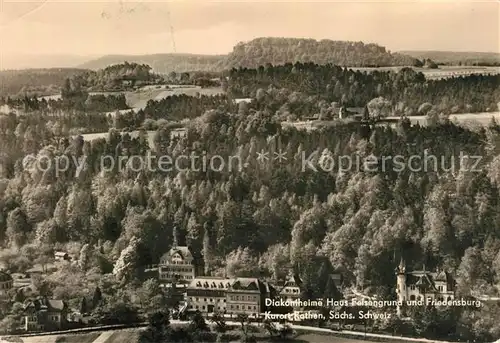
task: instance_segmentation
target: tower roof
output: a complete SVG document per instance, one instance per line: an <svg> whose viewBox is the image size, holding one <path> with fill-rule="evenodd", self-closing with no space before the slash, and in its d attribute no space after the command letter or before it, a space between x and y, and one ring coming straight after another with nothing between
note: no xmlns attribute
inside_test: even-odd
<svg viewBox="0 0 500 343"><path fill-rule="evenodd" d="M406 272L406 265L404 260L403 257L401 257L400 262L397 268L396 269L396 273L401 274Z"/></svg>

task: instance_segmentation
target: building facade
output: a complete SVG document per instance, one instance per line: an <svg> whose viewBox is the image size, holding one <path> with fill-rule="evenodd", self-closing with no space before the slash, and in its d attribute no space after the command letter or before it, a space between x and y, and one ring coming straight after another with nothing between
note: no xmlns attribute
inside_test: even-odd
<svg viewBox="0 0 500 343"><path fill-rule="evenodd" d="M188 308L192 310L198 310L203 313L226 313L227 297L227 292L233 281L232 279L212 277L198 277L193 279L186 290L186 300L188 304Z"/></svg>
<svg viewBox="0 0 500 343"><path fill-rule="evenodd" d="M256 278L235 278L228 289L226 298L227 300L226 311L230 314L245 314L249 316L256 317L266 310L265 301L266 298L275 298L275 289L268 283Z"/></svg>
<svg viewBox="0 0 500 343"><path fill-rule="evenodd" d="M161 258L158 268L159 276L159 280L163 282L172 283L171 282L188 284L197 276L202 275L203 265L200 258L196 258L189 247L185 246L174 246L165 254Z"/></svg>
<svg viewBox="0 0 500 343"><path fill-rule="evenodd" d="M41 297L34 300L26 301L24 308L24 317L23 326L26 331L41 331L58 330L63 328L67 321L68 308L65 302L60 300L53 300L45 297Z"/></svg>
<svg viewBox="0 0 500 343"><path fill-rule="evenodd" d="M3 271L0 271L0 298L2 299L6 299L9 297L9 293L12 288L13 288L14 282L14 281L11 275Z"/></svg>
<svg viewBox="0 0 500 343"><path fill-rule="evenodd" d="M419 271L407 271L405 262L402 258L399 265L396 269L397 284L396 286L397 300L404 303L411 301L422 301L426 303L430 301L452 301L455 297L455 281L451 274L445 271L441 271L439 270L434 272L428 271L424 268Z"/></svg>
<svg viewBox="0 0 500 343"><path fill-rule="evenodd" d="M300 299L302 287L302 283L298 275L294 274L295 273L290 273L287 278L282 288L279 293L280 298L286 301L294 301Z"/></svg>

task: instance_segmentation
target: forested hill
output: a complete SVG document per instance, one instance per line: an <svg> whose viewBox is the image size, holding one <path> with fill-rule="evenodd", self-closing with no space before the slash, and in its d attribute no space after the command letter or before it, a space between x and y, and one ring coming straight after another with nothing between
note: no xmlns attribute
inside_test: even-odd
<svg viewBox="0 0 500 343"><path fill-rule="evenodd" d="M15 96L18 94L29 95L33 94L44 95L50 95L58 92L60 87L64 82L64 80L85 71L84 69L70 68L50 68L48 69L34 69L12 70L6 70L0 71L0 96Z"/></svg>
<svg viewBox="0 0 500 343"><path fill-rule="evenodd" d="M220 70L222 62L226 56L220 55L207 55L185 54L153 54L151 55L107 55L94 60L89 61L80 66L82 68L95 70L99 69L103 69L110 65L120 64L127 60L132 63L145 64L150 65L155 73L167 74L173 71L178 72L207 71L216 71Z"/></svg>
<svg viewBox="0 0 500 343"><path fill-rule="evenodd" d="M500 53L486 52L465 52L443 51L401 51L400 53L420 59L430 59L438 63L442 64L459 65L457 64L466 65L500 65Z"/></svg>
<svg viewBox="0 0 500 343"><path fill-rule="evenodd" d="M317 64L325 64L329 63L338 65L355 67L360 66L410 66L416 63L416 59L408 56L387 51L385 47L374 44L366 44L359 42L305 39L297 38L257 38L249 42L237 44L229 55L164 54L144 55L133 56L129 55L108 55L88 62L80 66L81 68L97 70L126 61L150 65L154 72L165 74L172 72L211 71L218 71L230 69L234 67L240 67L255 68L270 63L274 65L299 62L313 62Z"/></svg>
<svg viewBox="0 0 500 343"><path fill-rule="evenodd" d="M313 39L287 38L258 38L246 43L240 43L235 46L232 53L230 53L224 63L226 68L239 67L255 68L261 65L268 63L275 65L298 62L312 62L318 64L327 64L329 63L344 66L356 67L391 66L413 66L417 61L413 58L405 55L392 53L385 48L376 44L366 44L358 42L323 40L317 41Z"/></svg>

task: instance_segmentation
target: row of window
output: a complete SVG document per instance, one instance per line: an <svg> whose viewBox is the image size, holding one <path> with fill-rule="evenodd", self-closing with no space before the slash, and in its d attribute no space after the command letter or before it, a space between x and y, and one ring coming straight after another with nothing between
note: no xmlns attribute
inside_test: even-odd
<svg viewBox="0 0 500 343"><path fill-rule="evenodd" d="M191 297L190 300L193 301L200 301L200 298L196 297L197 298ZM209 303L210 302L212 302L217 301L212 298L208 298ZM224 302L225 304L226 300L227 299L219 299L219 302ZM207 298L204 298L203 301L206 302L207 302Z"/></svg>
<svg viewBox="0 0 500 343"><path fill-rule="evenodd" d="M56 315L50 315L49 317L48 315L48 320L51 321L55 322L59 322L60 318L60 316ZM27 321L31 323L33 322L37 322L38 321L38 317L35 315L31 316L26 316Z"/></svg>
<svg viewBox="0 0 500 343"><path fill-rule="evenodd" d="M256 296L250 296L240 295L242 296L237 295L235 296L230 296L230 300L233 301L257 301L258 297Z"/></svg>
<svg viewBox="0 0 500 343"><path fill-rule="evenodd" d="M231 296L229 297L231 301L254 301L254 302L258 300L258 296L251 296L237 295L235 296ZM203 298L204 303L205 302L215 302L218 301L213 299L215 298ZM196 297L191 297L190 300L193 301L201 301L202 298ZM218 302L226 302L226 298L222 298L218 300L220 301Z"/></svg>
<svg viewBox="0 0 500 343"><path fill-rule="evenodd" d="M299 290L295 288L293 289L286 288L284 289L283 290L284 293L289 293L298 294L299 292Z"/></svg>
<svg viewBox="0 0 500 343"><path fill-rule="evenodd" d="M165 264L176 265L191 265L195 264L193 262L179 261L165 261L164 265Z"/></svg>
<svg viewBox="0 0 500 343"><path fill-rule="evenodd" d="M197 282L196 287L213 288L225 288L223 283L220 283L218 287L214 282L211 284L209 285L206 281L202 286L201 282ZM230 287L229 283L225 286Z"/></svg>
<svg viewBox="0 0 500 343"><path fill-rule="evenodd" d="M190 305L190 307L189 308L203 311L208 310L208 306L202 305L203 306L194 305ZM218 305L217 310L225 310L225 307L223 306L219 306ZM215 310L215 307L214 308Z"/></svg>
<svg viewBox="0 0 500 343"><path fill-rule="evenodd" d="M424 299L424 297L423 296L419 296L411 295L410 297L410 301L414 301L418 300L419 301L423 301ZM440 296L441 297L437 297L437 301L438 301L442 302L446 300L445 299L444 297ZM451 296L450 295L447 299L447 301L449 301L453 300ZM432 299L432 297L428 297L428 300L431 301Z"/></svg>
<svg viewBox="0 0 500 343"><path fill-rule="evenodd" d="M254 306L247 305L232 305L233 304L229 305L229 307L230 310L251 310L255 311L257 310L257 306L253 305ZM246 306L246 309L245 308L245 306Z"/></svg>
<svg viewBox="0 0 500 343"><path fill-rule="evenodd" d="M164 267L163 266L162 271L169 272L187 272L191 273L194 272L194 268L185 268L181 267L177 268Z"/></svg>
<svg viewBox="0 0 500 343"><path fill-rule="evenodd" d="M188 280L194 279L192 275L182 275L167 273L163 274L161 274L160 278L163 279L174 279L172 278Z"/></svg>
<svg viewBox="0 0 500 343"><path fill-rule="evenodd" d="M437 287L439 292L443 292L445 291L444 286L441 285ZM410 285L410 290L414 291L415 290L417 289L415 285ZM406 288L405 286L404 289Z"/></svg>
<svg viewBox="0 0 500 343"><path fill-rule="evenodd" d="M4 290L7 289L11 289L13 286L13 282L11 281L7 282L0 283L0 289Z"/></svg>

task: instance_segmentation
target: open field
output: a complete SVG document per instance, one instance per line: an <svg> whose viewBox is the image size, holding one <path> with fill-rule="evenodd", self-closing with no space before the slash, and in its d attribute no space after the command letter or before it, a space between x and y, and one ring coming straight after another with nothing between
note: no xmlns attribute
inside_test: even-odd
<svg viewBox="0 0 500 343"><path fill-rule="evenodd" d="M460 125L471 128L489 125L493 117L500 125L500 112L485 112L483 113L467 113L450 115L449 117L451 121L456 122ZM341 121L297 121L295 122L282 122L282 126L293 126L299 129L312 130L327 126L336 125ZM412 116L408 117L413 125L419 124L421 126L427 126L427 121L425 116ZM400 117L387 117L386 119L398 121ZM385 125L383 122L381 125Z"/></svg>
<svg viewBox="0 0 500 343"><path fill-rule="evenodd" d="M196 96L197 94L204 95L217 95L223 93L222 88L218 87L202 88L200 86L188 85L159 85L157 86L146 86L134 91L128 91L124 92L127 104L133 109L140 109L145 108L148 101L151 100L159 100L171 96L184 94L190 96ZM41 97L38 99L53 100L57 100L61 98L61 95L53 95ZM89 92L90 95L104 94L105 95L112 94L117 95L122 93L120 92Z"/></svg>
<svg viewBox="0 0 500 343"><path fill-rule="evenodd" d="M451 121L458 121L459 124L464 125L476 125L487 126L490 122L493 117L500 124L500 112L484 112L482 113L471 113L450 115L449 117ZM413 116L409 117L413 125L417 124L425 126L426 124L426 120L425 116ZM394 117L388 117L388 119L398 119L400 118Z"/></svg>
<svg viewBox="0 0 500 343"><path fill-rule="evenodd" d="M138 343L139 330L121 330L112 332L66 335L56 336L58 335L47 336L27 337L21 338L23 343ZM311 333L306 334L300 334L295 339L288 341L291 343L366 343L366 341L351 339L330 335L323 335ZM266 340L259 340L259 342L263 343L272 342Z"/></svg>
<svg viewBox="0 0 500 343"><path fill-rule="evenodd" d="M411 68L418 72L422 72L427 79L436 79L454 77L471 75L472 74L500 74L500 67L486 67L464 66L441 66L437 69L433 69L410 67ZM392 71L396 72L402 69L404 67L390 67L370 68L366 68L360 67L358 68L350 68L350 69L370 72L375 70L382 71Z"/></svg>
<svg viewBox="0 0 500 343"><path fill-rule="evenodd" d="M493 116L500 125L500 112L488 112L486 113L471 113L451 115L449 120L455 121L455 117L457 122L462 125L471 127L486 126L491 122ZM300 121L296 122L282 122L282 126L293 126L300 129L315 129L322 126L326 126L335 122L319 121ZM100 138L108 138L108 132L103 132L101 133L96 133L84 134L82 135L85 141L89 141ZM422 126L427 125L425 116L413 116L409 117L413 125L418 124ZM150 148L154 146L154 136L157 131L148 131L148 140ZM137 136L138 131L129 132L132 138ZM391 119L398 120L400 117L389 117L386 119Z"/></svg>
<svg viewBox="0 0 500 343"><path fill-rule="evenodd" d="M333 343L366 343L366 341L344 338L331 335L323 335L311 333L312 334L303 334L298 336L294 341L297 343Z"/></svg>

